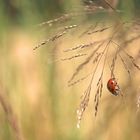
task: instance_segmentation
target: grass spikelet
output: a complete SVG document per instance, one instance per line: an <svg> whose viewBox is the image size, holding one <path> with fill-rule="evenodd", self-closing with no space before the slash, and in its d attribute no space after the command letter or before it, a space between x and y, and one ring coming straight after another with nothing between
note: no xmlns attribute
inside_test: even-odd
<svg viewBox="0 0 140 140"><path fill-rule="evenodd" d="M39 48L44 45L45 45L50 42L52 42L56 40L66 34L69 30L77 27L77 25L69 25L71 26L66 26L60 31L55 35L48 39L40 43L40 44L33 48L33 50L35 50Z"/></svg>
<svg viewBox="0 0 140 140"><path fill-rule="evenodd" d="M100 99L102 95L102 91L103 87L102 77L100 77L97 84L97 90L94 98L95 106L95 116L97 116L99 103Z"/></svg>
<svg viewBox="0 0 140 140"><path fill-rule="evenodd" d="M91 89L91 85L89 85L87 89L84 93L82 100L78 109L77 110L77 120L78 118L77 125L78 129L80 127L80 123L83 116L83 114L85 110L88 105L90 94Z"/></svg>
<svg viewBox="0 0 140 140"><path fill-rule="evenodd" d="M76 54L76 55L66 58L61 59L61 61L71 60L77 58L88 55L86 54Z"/></svg>
<svg viewBox="0 0 140 140"><path fill-rule="evenodd" d="M111 25L110 27L106 27L101 29L90 32L88 32L88 36L89 35L99 32L102 32L112 27Z"/></svg>
<svg viewBox="0 0 140 140"><path fill-rule="evenodd" d="M63 52L76 51L77 51L77 49L81 50L82 49L95 46L96 45L106 41L107 40L109 39L103 39L105 40L94 41L86 44L82 44L78 45L75 47L70 48L63 50Z"/></svg>

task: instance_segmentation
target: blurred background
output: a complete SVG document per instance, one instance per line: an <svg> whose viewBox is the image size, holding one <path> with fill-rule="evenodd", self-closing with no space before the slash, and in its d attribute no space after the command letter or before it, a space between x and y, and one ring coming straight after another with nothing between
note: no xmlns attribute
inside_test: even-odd
<svg viewBox="0 0 140 140"><path fill-rule="evenodd" d="M67 54L63 54L63 50L66 48L73 47L78 43L89 42L91 38L81 38L77 39L78 32L84 29L88 24L92 22L93 16L95 20L109 17L107 13L94 13L90 16L83 12L84 8L89 5L93 1L85 0L81 1L69 0L19 0L0 0L0 82L0 140L82 140L108 140L112 139L117 140L140 140L140 114L137 110L139 106L140 102L138 99L140 95L140 86L139 84L140 78L138 69L131 69L133 77L130 80L125 72L117 64L118 70L119 80L126 95L124 101L119 97L112 96L106 88L107 75L104 82L103 96L100 103L99 111L97 117L94 116L94 109L93 98L91 95L91 100L82 120L80 129L76 128L77 121L76 114L76 110L79 105L81 96L87 85L89 79L69 88L67 82L76 68L77 64L80 64L83 59L78 59L78 61L71 61L63 62L58 59L67 57ZM125 19L131 20L139 16L140 2L139 0L107 0L115 8L126 12L120 12L122 20ZM82 28L77 29L58 41L43 46L34 51L33 48L38 45L41 41L48 38L60 28L72 24L82 24ZM40 23L57 18L64 14L72 12L82 12L79 16L75 16L70 20L58 23L54 25L46 25L40 26ZM140 40L135 40L128 48L129 53L133 56L137 58L137 63L140 64L140 59L139 61ZM103 0L93 0L97 7L101 6L106 9L110 9L110 7L105 4ZM97 39L105 36L109 33L103 33L105 34L95 36ZM83 69L83 73L87 73L87 69ZM108 75L109 70L105 73Z"/></svg>

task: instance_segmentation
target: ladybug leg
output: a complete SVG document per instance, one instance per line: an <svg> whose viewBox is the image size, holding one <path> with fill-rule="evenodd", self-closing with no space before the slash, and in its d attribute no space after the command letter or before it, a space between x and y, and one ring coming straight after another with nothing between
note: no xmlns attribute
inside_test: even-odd
<svg viewBox="0 0 140 140"><path fill-rule="evenodd" d="M113 95L118 96L119 94L120 93L116 91L112 93Z"/></svg>
<svg viewBox="0 0 140 140"><path fill-rule="evenodd" d="M121 91L119 86L117 85L115 86L114 95L116 95L117 96L121 94Z"/></svg>

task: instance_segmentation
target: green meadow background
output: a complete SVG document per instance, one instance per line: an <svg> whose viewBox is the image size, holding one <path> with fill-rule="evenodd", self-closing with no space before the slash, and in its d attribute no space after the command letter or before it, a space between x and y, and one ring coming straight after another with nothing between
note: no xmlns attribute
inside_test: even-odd
<svg viewBox="0 0 140 140"><path fill-rule="evenodd" d="M33 49L42 39L46 39L55 32L55 28L58 28L66 23L59 23L58 25L47 27L39 27L38 24L48 20L56 18L65 13L69 13L71 11L80 11L82 7L82 2L74 0L0 0L0 104L0 140L62 140L140 140L140 113L136 113L137 107L136 103L137 97L140 91L139 80L140 78L138 70L132 70L133 76L131 80L125 77L124 73L120 69L119 71L123 87L128 96L127 95L124 103L120 97L115 97L108 93L107 89L105 87L103 93L104 95L101 101L97 117L94 117L94 113L93 96L91 99L89 107L86 111L82 120L80 129L77 129L76 125L77 121L76 114L76 110L79 104L82 93L87 86L86 84L88 81L83 81L79 84L72 87L67 87L67 82L74 71L76 65L74 61L66 62L60 62L56 60L61 57L61 50L65 49L65 47L73 47L76 41L80 43L82 41L75 39L77 35L75 32L70 33L66 38L54 43L51 43L40 48L35 51ZM122 18L127 19L132 19L139 16L140 0L119 0L117 8L126 12L122 13ZM133 47L128 50L135 56L139 48L139 42L137 41L133 43ZM81 22L86 15L74 18L71 22L72 24ZM89 19L91 18L86 18L87 24ZM86 74L86 69L84 71Z"/></svg>

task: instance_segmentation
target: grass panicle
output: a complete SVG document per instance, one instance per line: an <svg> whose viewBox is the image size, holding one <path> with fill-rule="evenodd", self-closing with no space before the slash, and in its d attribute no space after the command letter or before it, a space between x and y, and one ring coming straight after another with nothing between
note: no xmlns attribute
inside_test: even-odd
<svg viewBox="0 0 140 140"><path fill-rule="evenodd" d="M85 30L80 32L79 39L82 39L82 37L90 38L92 40L86 43L80 44L73 47L63 49L63 53L65 53L65 55L69 55L70 52L72 55L61 59L61 61L66 61L77 60L74 58L80 58L86 55L86 58L83 58L81 63L77 65L68 82L69 87L73 86L83 81L87 78L90 78L89 82L82 96L80 104L77 110L77 127L79 128L83 116L85 111L88 106L92 89L93 83L94 85L95 76L98 72L99 75L98 80L96 87L96 92L94 92L95 116L97 116L99 106L103 91L104 83L103 84L104 75L107 65L106 63L109 62L110 68L110 75L107 80L113 78L116 80L116 77L117 61L121 61L125 70L130 76L131 72L129 67L127 63L128 59L136 69L140 70L140 66L136 62L135 58L128 54L125 50L133 41L140 39L140 32L135 32L135 36L129 36L129 35L133 28L140 29L140 25L138 20L126 21L122 21L118 14L118 10L114 7L106 0L104 2L110 11L115 14L116 21L111 22L110 21L111 25L106 22L102 20L94 23L88 24L88 27L86 26ZM87 2L84 10L80 12L67 14L59 18L45 22L39 25L41 26L46 24L51 25L54 23L60 22L75 17L87 14L87 15L91 15L97 13L94 11L100 11L104 12L108 9L98 6L92 2ZM67 33L72 29L77 29L83 28L83 23L75 24L68 26L62 27L62 30L49 39L43 42L33 49L34 50L52 41L52 42L58 39ZM81 76L81 78L77 78L80 74L80 73L87 65L92 65L89 73ZM119 84L116 82L118 87L114 90L118 90L119 94L124 98L124 94L121 89ZM97 40L95 38L97 33L101 35L104 35L104 30L110 34L104 36ZM97 71L99 68L99 64L101 71ZM90 51L86 54L85 51ZM113 49L113 52L109 51ZM110 52L113 54L110 56ZM121 36L124 35L124 38Z"/></svg>

